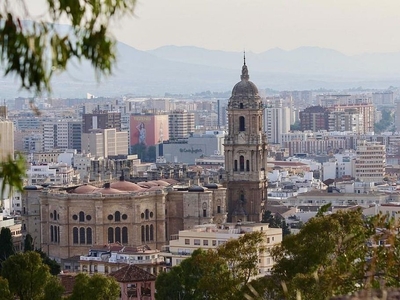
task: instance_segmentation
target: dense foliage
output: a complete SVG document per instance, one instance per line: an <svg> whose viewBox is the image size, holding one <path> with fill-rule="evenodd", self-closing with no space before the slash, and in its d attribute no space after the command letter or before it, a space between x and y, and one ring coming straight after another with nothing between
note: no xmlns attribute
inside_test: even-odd
<svg viewBox="0 0 400 300"><path fill-rule="evenodd" d="M258 252L265 250L262 245L263 235L260 231L246 234L238 239L231 240L218 247L217 251L211 250L205 251L200 249L193 252L191 256L178 265L173 267L169 272L162 273L157 277L156 286L157 293L155 298L164 300L173 299L243 299L246 284L250 279L251 276L258 274Z"/></svg>

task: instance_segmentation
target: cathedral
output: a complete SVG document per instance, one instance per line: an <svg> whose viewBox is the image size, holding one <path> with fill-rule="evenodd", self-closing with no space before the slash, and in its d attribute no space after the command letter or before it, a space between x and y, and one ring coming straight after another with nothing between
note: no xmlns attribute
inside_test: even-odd
<svg viewBox="0 0 400 300"><path fill-rule="evenodd" d="M228 222L234 222L247 221L260 222L267 198L267 140L263 128L263 120L264 106L255 84L249 80L248 68L244 56L244 64L242 68L241 81L234 86L228 105L227 111L228 115L228 132L225 138L224 146L225 164L225 184L227 192Z"/></svg>

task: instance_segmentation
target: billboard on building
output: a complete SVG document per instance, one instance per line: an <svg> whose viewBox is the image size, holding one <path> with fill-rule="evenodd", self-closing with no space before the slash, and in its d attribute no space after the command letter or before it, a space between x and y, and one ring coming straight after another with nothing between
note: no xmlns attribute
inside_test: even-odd
<svg viewBox="0 0 400 300"><path fill-rule="evenodd" d="M147 146L152 146L159 143L169 139L168 115L131 115L130 120L130 145L143 144Z"/></svg>

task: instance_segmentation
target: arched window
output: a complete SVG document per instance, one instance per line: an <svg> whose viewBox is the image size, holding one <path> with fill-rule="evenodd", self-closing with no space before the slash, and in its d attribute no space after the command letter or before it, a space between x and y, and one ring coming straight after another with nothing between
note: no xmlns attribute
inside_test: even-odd
<svg viewBox="0 0 400 300"><path fill-rule="evenodd" d="M57 233L58 239L58 243L60 243L60 228L61 227L57 226Z"/></svg>
<svg viewBox="0 0 400 300"><path fill-rule="evenodd" d="M146 225L146 241L149 241L150 238L149 225Z"/></svg>
<svg viewBox="0 0 400 300"><path fill-rule="evenodd" d="M240 103L239 106L240 109L243 109L244 107L243 103Z"/></svg>
<svg viewBox="0 0 400 300"><path fill-rule="evenodd" d="M240 171L243 172L244 170L244 157L242 154L240 157Z"/></svg>
<svg viewBox="0 0 400 300"><path fill-rule="evenodd" d="M92 244L92 230L90 227L86 229L86 243L88 244Z"/></svg>
<svg viewBox="0 0 400 300"><path fill-rule="evenodd" d="M58 226L54 226L53 228L54 232L54 242L56 242L57 244L58 240L58 235L59 231Z"/></svg>
<svg viewBox="0 0 400 300"><path fill-rule="evenodd" d="M50 229L50 239L52 243L54 240L53 230L53 226L51 224Z"/></svg>
<svg viewBox="0 0 400 300"><path fill-rule="evenodd" d="M250 167L249 160L246 160L246 171L249 172L250 171Z"/></svg>
<svg viewBox="0 0 400 300"><path fill-rule="evenodd" d="M128 242L128 229L127 227L123 227L122 230L122 242L123 244L127 244Z"/></svg>
<svg viewBox="0 0 400 300"><path fill-rule="evenodd" d="M149 211L147 208L145 211L145 219L148 220L149 218Z"/></svg>
<svg viewBox="0 0 400 300"><path fill-rule="evenodd" d="M83 211L82 211L80 212L79 213L79 222L84 222L85 218L85 215Z"/></svg>
<svg viewBox="0 0 400 300"><path fill-rule="evenodd" d="M78 233L78 229L79 228L75 227L73 229L73 242L74 244L78 244L79 242Z"/></svg>
<svg viewBox="0 0 400 300"><path fill-rule="evenodd" d="M239 131L245 131L245 117L241 116L239 118Z"/></svg>
<svg viewBox="0 0 400 300"><path fill-rule="evenodd" d="M238 162L236 159L234 162L234 171L237 171L238 169Z"/></svg>
<svg viewBox="0 0 400 300"><path fill-rule="evenodd" d="M116 211L115 214L115 221L118 221L118 223L121 219L121 213L118 211Z"/></svg>
<svg viewBox="0 0 400 300"><path fill-rule="evenodd" d="M79 242L81 244L85 244L86 241L85 236L85 229L86 228L82 227L80 229L80 233L79 237L80 235Z"/></svg>
<svg viewBox="0 0 400 300"><path fill-rule="evenodd" d="M153 241L154 239L154 227L151 223L150 228L150 241Z"/></svg>
<svg viewBox="0 0 400 300"><path fill-rule="evenodd" d="M54 220L57 220L57 212L55 209L53 213L54 215Z"/></svg>
<svg viewBox="0 0 400 300"><path fill-rule="evenodd" d="M115 230L115 242L121 242L121 229L120 227L116 227Z"/></svg>
<svg viewBox="0 0 400 300"><path fill-rule="evenodd" d="M114 231L112 227L109 227L108 230L108 241L109 243L113 243L114 241Z"/></svg>
<svg viewBox="0 0 400 300"><path fill-rule="evenodd" d="M143 224L141 227L141 241L144 242L145 242L145 228Z"/></svg>
<svg viewBox="0 0 400 300"><path fill-rule="evenodd" d="M217 213L220 214L221 212L221 207L219 204L217 207Z"/></svg>

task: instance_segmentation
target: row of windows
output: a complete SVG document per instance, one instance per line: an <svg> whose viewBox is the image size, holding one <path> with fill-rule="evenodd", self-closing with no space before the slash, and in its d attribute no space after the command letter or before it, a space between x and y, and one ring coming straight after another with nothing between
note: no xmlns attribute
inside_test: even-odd
<svg viewBox="0 0 400 300"><path fill-rule="evenodd" d="M79 227L74 227L73 230L73 244L92 244L92 228L89 227L85 229L84 227L78 228Z"/></svg>
<svg viewBox="0 0 400 300"><path fill-rule="evenodd" d="M116 222L120 222L122 218L122 220L127 220L128 217L127 214L121 214L121 212L117 211L113 214L109 214L107 218L110 221L114 220ZM91 221L92 218L91 215L87 215L82 211L77 214L79 215L75 214L71 218L75 221L83 222L87 221ZM154 213L149 211L147 208L144 213L141 213L141 218L147 220L154 217ZM56 215L56 211L54 211L54 215L55 215L54 219L56 220L60 216ZM51 213L49 218L53 219L53 213Z"/></svg>
<svg viewBox="0 0 400 300"><path fill-rule="evenodd" d="M239 158L239 171L244 172L245 170L245 166L244 157L242 154ZM246 160L246 171L249 172L250 170L250 165L249 160ZM236 159L234 162L234 171L238 171L238 162Z"/></svg>
<svg viewBox="0 0 400 300"><path fill-rule="evenodd" d="M151 225L142 225L141 228L141 240L142 242L153 241L154 239L154 227L151 223Z"/></svg>
<svg viewBox="0 0 400 300"><path fill-rule="evenodd" d="M50 241L53 243L60 243L60 228L59 226L55 226L51 225L50 228Z"/></svg>
<svg viewBox="0 0 400 300"><path fill-rule="evenodd" d="M199 239L193 239L193 245L198 246L202 245L201 244L201 240ZM202 243L203 246L209 246L209 240L203 240ZM217 246L217 240L211 240L211 245L213 246ZM189 245L191 244L191 240L189 239L185 239L185 245ZM223 240L218 240L218 246L223 244L227 242Z"/></svg>
<svg viewBox="0 0 400 300"><path fill-rule="evenodd" d="M122 227L122 231L120 227L118 227L112 228L114 227L109 227L108 230L108 239L109 243L119 242L120 243L127 244L128 242L128 228L126 227Z"/></svg>

